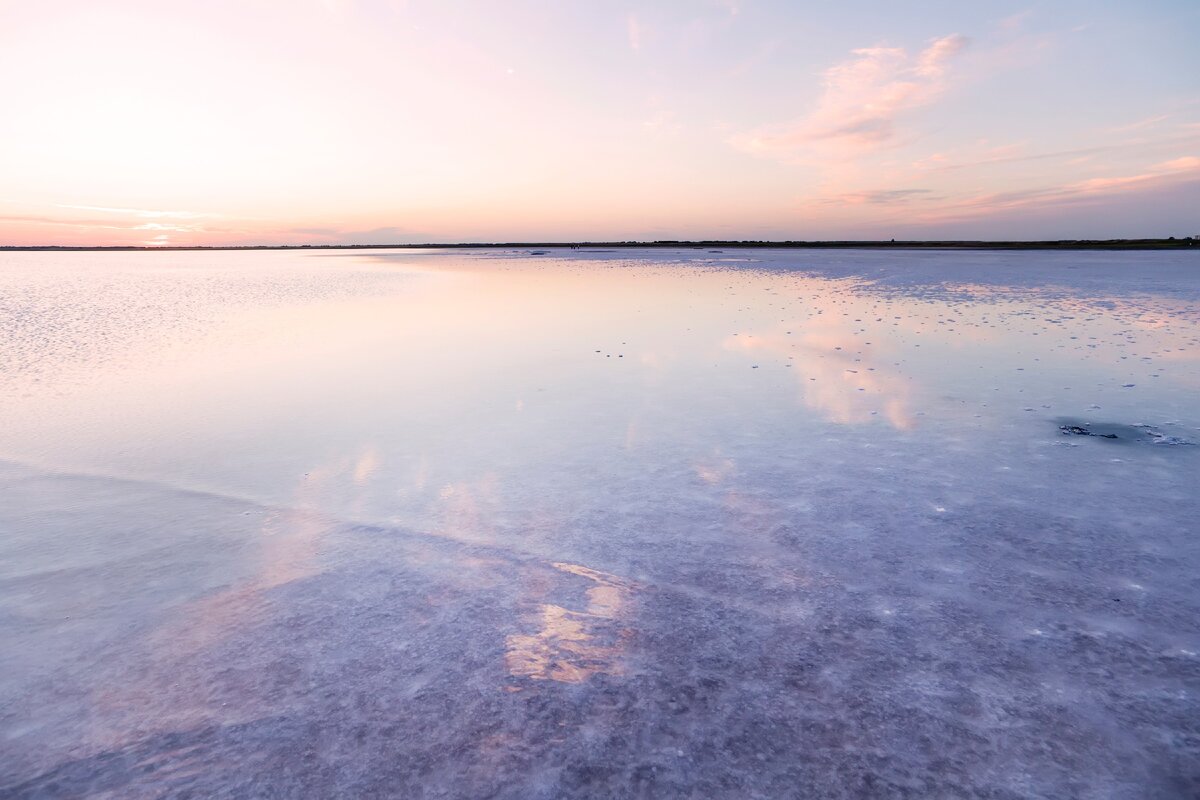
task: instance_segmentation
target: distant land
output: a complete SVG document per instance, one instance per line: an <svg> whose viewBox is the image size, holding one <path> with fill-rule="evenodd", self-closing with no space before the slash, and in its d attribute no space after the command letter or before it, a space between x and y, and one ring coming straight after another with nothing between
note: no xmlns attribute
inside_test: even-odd
<svg viewBox="0 0 1200 800"><path fill-rule="evenodd" d="M406 249L497 249L592 248L685 248L708 249L717 248L896 249L976 249L999 250L1146 250L1200 248L1200 237L1171 237L1164 239L1052 240L1028 241L904 240L771 241L729 240L686 241L682 240L596 242L494 242L395 244L297 244L201 246L31 246L0 245L0 251L122 251L325 250Z"/></svg>

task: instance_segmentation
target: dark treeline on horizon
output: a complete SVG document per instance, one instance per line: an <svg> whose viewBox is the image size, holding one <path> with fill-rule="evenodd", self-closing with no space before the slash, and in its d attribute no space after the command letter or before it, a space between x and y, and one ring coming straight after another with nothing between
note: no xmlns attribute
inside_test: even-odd
<svg viewBox="0 0 1200 800"><path fill-rule="evenodd" d="M1051 240L1027 241L915 240L831 240L827 241L713 240L672 240L593 242L512 242L353 244L301 244L150 246L123 245L109 246L59 245L0 245L2 251L153 251L302 250L425 249L639 248L804 248L816 249L857 248L900 249L923 248L966 249L1101 249L1110 250L1133 249L1169 249L1200 248L1200 238L1188 237L1180 238L1171 237L1163 239Z"/></svg>

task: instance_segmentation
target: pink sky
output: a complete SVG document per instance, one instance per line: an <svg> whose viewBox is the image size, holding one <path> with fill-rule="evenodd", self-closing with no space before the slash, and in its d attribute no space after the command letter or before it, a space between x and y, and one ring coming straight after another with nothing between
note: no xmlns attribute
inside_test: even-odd
<svg viewBox="0 0 1200 800"><path fill-rule="evenodd" d="M708 238L1045 238L1200 235L1200 63L1192 37L1200 25L1200 6L1189 2L1150 2L1120 9L1067 0L1049 9L1018 4L844 3L817 9L752 0L595 4L313 0L282 2L0 2L0 244L200 244Z"/></svg>

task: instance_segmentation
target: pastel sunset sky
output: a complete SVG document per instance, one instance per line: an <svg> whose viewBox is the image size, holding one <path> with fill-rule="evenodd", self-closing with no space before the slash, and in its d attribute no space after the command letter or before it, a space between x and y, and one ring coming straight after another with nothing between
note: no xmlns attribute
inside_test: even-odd
<svg viewBox="0 0 1200 800"><path fill-rule="evenodd" d="M1145 237L1200 235L1200 2L1189 0L1016 2L695 0L688 2L377 0L0 0L0 244L117 244L378 243L527 240L937 238L1003 239Z"/></svg>

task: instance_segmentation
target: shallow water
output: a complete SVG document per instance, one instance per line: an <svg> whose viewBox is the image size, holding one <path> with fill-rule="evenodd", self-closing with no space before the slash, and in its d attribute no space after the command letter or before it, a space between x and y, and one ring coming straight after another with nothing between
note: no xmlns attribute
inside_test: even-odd
<svg viewBox="0 0 1200 800"><path fill-rule="evenodd" d="M0 257L0 796L792 797L797 796L1179 797L1200 794L1200 308L1200 258L1188 253L702 250L598 252L554 249L540 256L518 251L3 253Z"/></svg>

